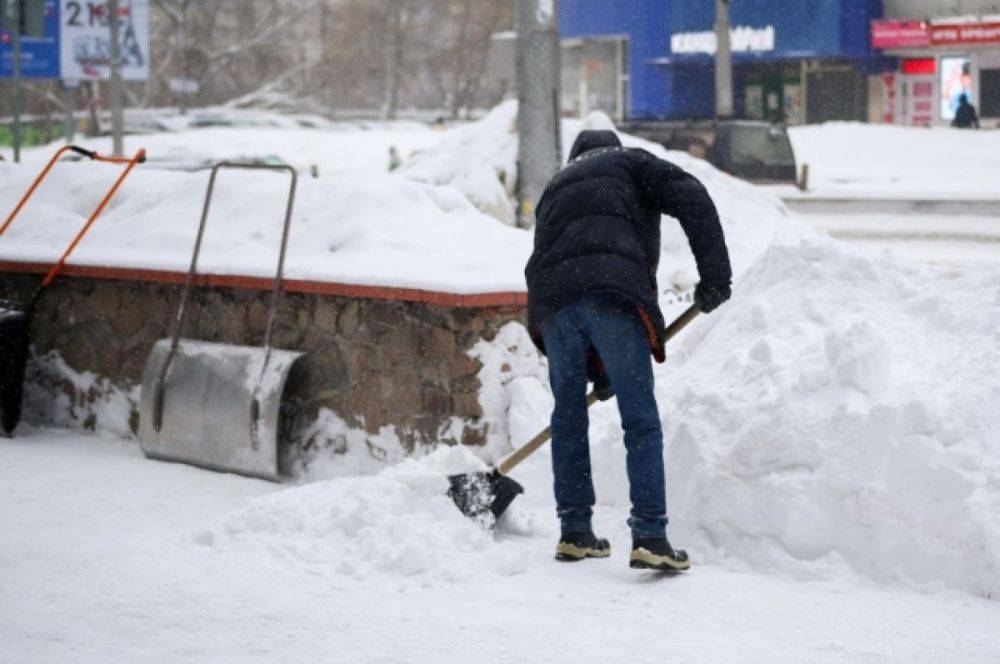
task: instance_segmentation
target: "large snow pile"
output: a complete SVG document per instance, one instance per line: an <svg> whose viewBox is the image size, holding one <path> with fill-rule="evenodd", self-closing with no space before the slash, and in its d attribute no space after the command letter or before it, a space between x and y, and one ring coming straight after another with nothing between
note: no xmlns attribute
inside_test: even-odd
<svg viewBox="0 0 1000 664"><path fill-rule="evenodd" d="M990 269L949 270L899 262L885 254L862 254L824 238L787 238L773 246L739 284L735 301L694 328L676 353L678 363L660 372L659 397L668 440L672 504L678 533L707 556L733 555L772 569L846 564L875 579L932 582L996 597L1000 591L1000 341L1000 283Z"/></svg>
<svg viewBox="0 0 1000 664"><path fill-rule="evenodd" d="M1000 132L960 130L947 128L920 128L840 122L793 127L789 131L797 162L810 164L810 189L820 193L837 193L912 196L946 196L951 195L1000 197Z"/></svg>
<svg viewBox="0 0 1000 664"><path fill-rule="evenodd" d="M474 208L460 192L451 187L426 185L393 175L352 175L300 179L290 236L285 277L370 285L414 287L460 293L524 290L523 266L530 252L531 235L495 222ZM138 166L73 255L70 263L187 271L208 174L144 170ZM205 273L269 276L274 272L288 186L287 174L225 170L217 183L198 269ZM0 260L54 262L73 237L117 173L117 168L70 162L57 166L0 242ZM34 167L0 164L0 209L11 209L35 176Z"/></svg>
<svg viewBox="0 0 1000 664"><path fill-rule="evenodd" d="M496 107L483 119L452 131L435 144L404 163L398 172L416 181L432 184L456 186L477 208L508 225L515 224L516 209L513 200L517 176L517 101L507 101Z"/></svg>
<svg viewBox="0 0 1000 664"><path fill-rule="evenodd" d="M952 270L902 262L885 253L865 253L808 232L782 235L737 284L734 299L717 312L697 320L668 351L667 364L656 366L657 390L666 440L672 537L693 549L697 562L735 559L757 568L809 577L824 577L852 571L876 580L944 585L996 598L1000 592L1000 329L1000 283L991 269ZM484 380L484 411L508 422L487 451L493 459L504 452L504 434L517 446L545 424L551 403L540 359L525 358L523 329L514 324L477 352L502 368L493 380ZM599 505L613 506L623 519L629 507L624 453L616 408L601 404L591 411L592 454ZM543 458L514 473L533 489L548 493L549 470Z"/></svg>
<svg viewBox="0 0 1000 664"><path fill-rule="evenodd" d="M453 131L438 143L404 165L400 171L405 176L421 182L453 185L462 191L477 208L504 223L513 224L515 219L514 195L517 169L517 101L509 101L497 107L481 121ZM693 174L706 186L718 207L735 269L739 273L753 263L779 229L792 221L782 203L773 195L718 170L706 162L683 152L665 150L662 146L618 131L624 145L646 149L657 156L670 160ZM697 272L684 235L677 221L664 218L660 278L662 286L684 292L697 282ZM583 120L564 119L560 125L564 162L579 132L584 129L616 129L612 121L603 113L595 112Z"/></svg>

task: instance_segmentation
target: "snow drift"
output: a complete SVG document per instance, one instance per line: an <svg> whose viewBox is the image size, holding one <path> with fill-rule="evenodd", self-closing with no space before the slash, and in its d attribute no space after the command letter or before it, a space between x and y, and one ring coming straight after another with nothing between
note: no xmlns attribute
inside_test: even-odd
<svg viewBox="0 0 1000 664"><path fill-rule="evenodd" d="M349 175L315 179L300 178L289 241L285 273L287 278L382 286L412 287L460 293L524 290L523 266L530 252L531 235L502 225L476 210L456 188L421 184L395 175ZM209 174L139 169L134 172L69 261L75 264L187 271ZM286 174L224 170L217 183L199 264L200 272L267 277L274 274L288 184ZM70 163L58 165L0 242L0 260L54 262L98 202L117 171ZM11 209L36 175L34 168L0 164L0 209Z"/></svg>
<svg viewBox="0 0 1000 664"><path fill-rule="evenodd" d="M694 327L675 354L675 366L660 372L659 397L667 438L675 532L708 557L735 555L754 564L779 569L844 561L853 569L877 580L934 582L994 597L1000 592L1000 284L989 270L950 271L896 261L886 254L862 254L820 237L792 237L775 244L742 280L732 303Z"/></svg>

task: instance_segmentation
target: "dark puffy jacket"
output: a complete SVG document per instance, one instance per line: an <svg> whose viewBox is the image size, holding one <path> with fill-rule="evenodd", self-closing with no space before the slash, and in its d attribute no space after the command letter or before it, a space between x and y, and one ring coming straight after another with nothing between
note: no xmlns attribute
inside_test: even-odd
<svg viewBox="0 0 1000 664"><path fill-rule="evenodd" d="M664 359L665 322L659 306L656 274L660 253L660 214L676 217L686 233L703 282L730 283L731 271L727 248L715 206L702 184L681 168L639 148L624 148L613 131L584 131L577 137L568 164L551 179L537 206L534 250L527 266L529 332L542 353L541 327L559 310L587 293L610 292L635 305L649 332L651 351L658 362Z"/></svg>

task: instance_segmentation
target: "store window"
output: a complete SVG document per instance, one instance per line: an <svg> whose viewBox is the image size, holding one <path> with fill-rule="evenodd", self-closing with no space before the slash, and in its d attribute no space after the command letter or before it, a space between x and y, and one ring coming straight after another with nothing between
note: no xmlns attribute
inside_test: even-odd
<svg viewBox="0 0 1000 664"><path fill-rule="evenodd" d="M1000 117L1000 68L993 69L984 69L980 70L980 102L979 115L982 117Z"/></svg>

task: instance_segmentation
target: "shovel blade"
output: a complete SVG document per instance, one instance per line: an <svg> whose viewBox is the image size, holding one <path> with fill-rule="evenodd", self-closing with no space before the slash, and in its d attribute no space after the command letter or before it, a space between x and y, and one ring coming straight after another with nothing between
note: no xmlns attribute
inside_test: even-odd
<svg viewBox="0 0 1000 664"><path fill-rule="evenodd" d="M285 384L292 366L303 353L272 349L268 360L265 349L182 339L164 380L162 418L158 430L155 424L155 402L158 377L168 355L171 340L163 339L156 343L145 367L140 400L140 445L146 456L162 460L182 462L210 469L279 481L279 414Z"/></svg>
<svg viewBox="0 0 1000 664"><path fill-rule="evenodd" d="M518 495L525 491L518 482L494 469L490 472L481 472L461 474L449 476L450 487L448 494L462 513L471 518L480 519L489 514L495 519L500 517Z"/></svg>
<svg viewBox="0 0 1000 664"><path fill-rule="evenodd" d="M28 352L28 321L26 312L19 304L0 301L0 430L7 435L11 435L20 420L25 369Z"/></svg>

